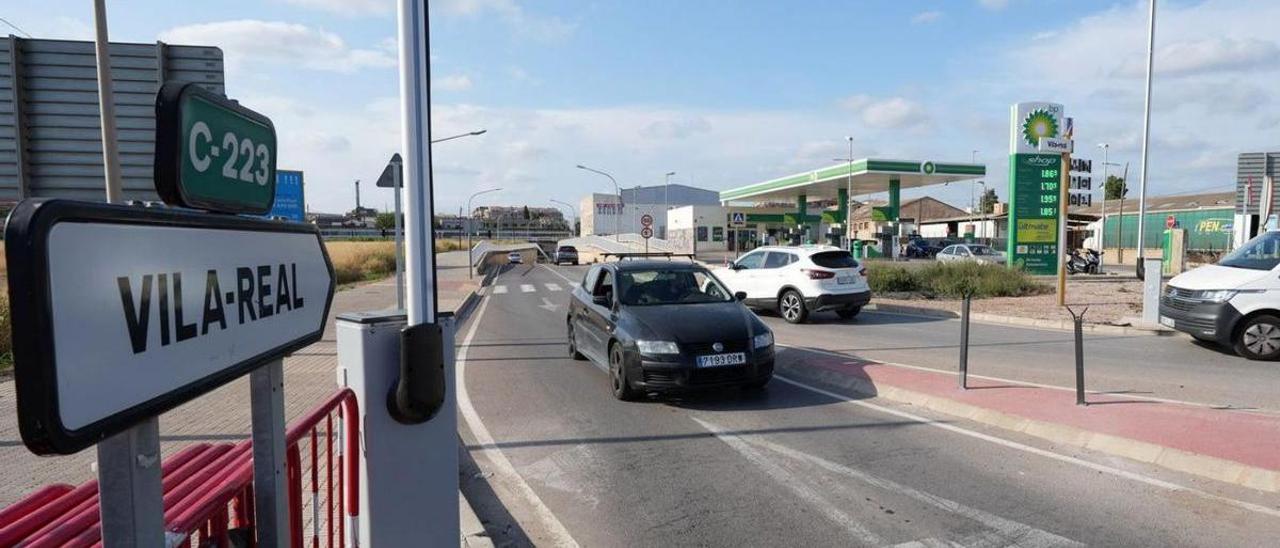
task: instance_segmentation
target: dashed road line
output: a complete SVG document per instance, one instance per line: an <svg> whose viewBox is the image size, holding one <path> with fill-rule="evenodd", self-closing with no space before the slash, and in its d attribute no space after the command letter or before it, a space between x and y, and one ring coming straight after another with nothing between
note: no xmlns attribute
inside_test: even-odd
<svg viewBox="0 0 1280 548"><path fill-rule="evenodd" d="M530 284L520 284L520 288L523 293L532 293L536 291L535 285Z"/></svg>
<svg viewBox="0 0 1280 548"><path fill-rule="evenodd" d="M562 289L560 285L556 283L543 283L544 286L547 290L555 292L562 291Z"/></svg>
<svg viewBox="0 0 1280 548"><path fill-rule="evenodd" d="M508 292L508 289L506 285L496 285L492 287L492 294L504 294Z"/></svg>

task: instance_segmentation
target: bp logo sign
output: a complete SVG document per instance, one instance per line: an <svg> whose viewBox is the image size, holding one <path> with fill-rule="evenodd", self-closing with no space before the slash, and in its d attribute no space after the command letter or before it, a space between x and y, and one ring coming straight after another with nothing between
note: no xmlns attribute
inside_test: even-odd
<svg viewBox="0 0 1280 548"><path fill-rule="evenodd" d="M1029 146L1038 147L1041 138L1056 138L1059 134L1059 125L1055 116L1042 109L1037 109L1029 113L1023 121L1021 129L1022 138Z"/></svg>
<svg viewBox="0 0 1280 548"><path fill-rule="evenodd" d="M1064 109L1062 104L1042 102L1025 102L1012 105L1011 114L1010 135L1011 153L1034 154L1039 152L1038 147L1041 140L1047 138L1061 138L1064 133Z"/></svg>
<svg viewBox="0 0 1280 548"><path fill-rule="evenodd" d="M921 172L927 175L931 175L936 171L936 167L933 162L927 161L922 164L921 168Z"/></svg>

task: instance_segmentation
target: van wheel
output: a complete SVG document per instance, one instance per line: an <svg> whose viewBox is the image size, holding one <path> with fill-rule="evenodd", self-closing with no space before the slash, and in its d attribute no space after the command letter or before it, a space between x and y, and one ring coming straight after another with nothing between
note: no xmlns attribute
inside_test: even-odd
<svg viewBox="0 0 1280 548"><path fill-rule="evenodd" d="M797 324L802 323L806 320L808 313L803 297L799 292L793 289L789 289L780 297L778 307L779 312L788 323Z"/></svg>
<svg viewBox="0 0 1280 548"><path fill-rule="evenodd" d="M1240 355L1251 360L1275 360L1280 358L1280 318L1270 315L1259 315L1248 320L1239 329L1236 335L1234 346L1235 351Z"/></svg>

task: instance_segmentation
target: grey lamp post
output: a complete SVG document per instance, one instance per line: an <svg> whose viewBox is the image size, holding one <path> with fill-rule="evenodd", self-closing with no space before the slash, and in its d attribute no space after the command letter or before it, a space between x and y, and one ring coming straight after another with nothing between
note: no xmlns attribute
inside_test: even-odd
<svg viewBox="0 0 1280 548"><path fill-rule="evenodd" d="M455 139L472 136L478 136L486 133L487 132L486 128L474 131L436 139L429 142L432 144L438 143Z"/></svg>
<svg viewBox="0 0 1280 548"><path fill-rule="evenodd" d="M672 171L665 174L664 195L664 205L663 228L663 239L666 239L667 234L668 218L670 208L669 207L669 189L671 177L677 173Z"/></svg>
<svg viewBox="0 0 1280 548"><path fill-rule="evenodd" d="M613 176L606 172L578 164L576 168L599 174L605 176L612 182L615 189L615 193L618 198L618 210L615 222L615 240L619 240L620 228L623 207L621 194L616 180Z"/></svg>
<svg viewBox="0 0 1280 548"><path fill-rule="evenodd" d="M471 239L471 235L474 224L474 216L471 207L472 199L477 196L483 194L503 190L500 188L491 188L474 193L467 199L467 218L466 223L468 258L468 269L469 279L473 277L472 267L474 258L472 254Z"/></svg>
<svg viewBox="0 0 1280 548"><path fill-rule="evenodd" d="M576 234L573 230L577 220L580 219L580 215L579 215L576 207L566 202L560 201L555 199L551 199L550 201L563 206L568 207L573 218L569 226L571 233L575 233L575 236L580 236L580 234Z"/></svg>

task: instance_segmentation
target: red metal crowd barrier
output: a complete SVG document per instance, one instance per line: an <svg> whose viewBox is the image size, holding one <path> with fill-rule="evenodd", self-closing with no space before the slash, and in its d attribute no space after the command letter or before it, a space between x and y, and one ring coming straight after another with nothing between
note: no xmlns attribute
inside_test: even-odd
<svg viewBox="0 0 1280 548"><path fill-rule="evenodd" d="M359 415L354 392L344 388L290 426L286 432L289 527L293 547L345 546L349 531L354 537L358 516L358 465ZM162 463L162 484L167 546L186 548L192 546L255 546L253 478L251 441L234 444L199 444L188 446ZM0 511L0 547L101 546L97 480L74 487L63 484L48 485ZM310 475L309 498L303 503L303 476ZM304 469L303 450L309 439L309 471ZM304 509L310 507L310 527L304 527ZM335 433L334 425L338 424L342 431ZM324 466L321 476L321 452Z"/></svg>

